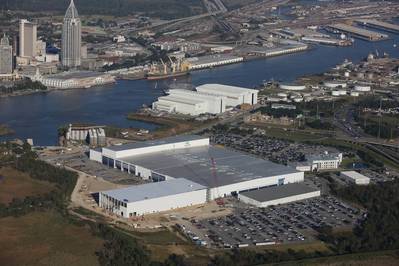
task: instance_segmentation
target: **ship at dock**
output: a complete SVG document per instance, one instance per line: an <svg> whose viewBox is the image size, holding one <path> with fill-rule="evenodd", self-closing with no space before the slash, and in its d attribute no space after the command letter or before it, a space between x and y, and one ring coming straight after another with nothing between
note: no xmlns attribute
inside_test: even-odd
<svg viewBox="0 0 399 266"><path fill-rule="evenodd" d="M161 58L159 63L153 63L149 71L146 75L147 80L159 80L163 79L174 78L189 75L189 63L182 59L178 58L172 58L168 56L169 62L170 63L165 63Z"/></svg>

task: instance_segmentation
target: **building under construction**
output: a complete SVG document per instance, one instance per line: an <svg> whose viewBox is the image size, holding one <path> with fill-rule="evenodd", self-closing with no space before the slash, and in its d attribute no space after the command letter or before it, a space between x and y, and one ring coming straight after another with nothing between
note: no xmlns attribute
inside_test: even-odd
<svg viewBox="0 0 399 266"><path fill-rule="evenodd" d="M66 135L66 139L70 141L86 142L91 146L105 146L106 144L106 136L104 128L104 126L92 126L78 125L74 125L70 124L67 131Z"/></svg>

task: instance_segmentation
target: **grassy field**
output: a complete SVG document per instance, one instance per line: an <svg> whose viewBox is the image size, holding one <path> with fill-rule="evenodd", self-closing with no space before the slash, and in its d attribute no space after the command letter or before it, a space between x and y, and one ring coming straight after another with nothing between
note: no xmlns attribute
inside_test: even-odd
<svg viewBox="0 0 399 266"><path fill-rule="evenodd" d="M101 248L103 244L102 240L92 235L89 228L79 226L68 223L65 218L56 212L50 211L48 212L36 212L20 217L8 217L0 219L0 265L8 265L6 266L18 265L98 265L97 258L95 252Z"/></svg>
<svg viewBox="0 0 399 266"><path fill-rule="evenodd" d="M43 181L33 179L26 174L12 168L8 167L0 168L0 203L7 204L11 202L15 198L22 199L28 196L38 195L47 193L55 188L53 184Z"/></svg>
<svg viewBox="0 0 399 266"><path fill-rule="evenodd" d="M316 131L318 130L306 131L302 130L285 129L280 127L266 127L265 130L265 136L270 137L274 137L279 139L283 139L296 142L307 141L312 141L329 137L329 135L325 133L325 134ZM260 128L259 125L258 128Z"/></svg>
<svg viewBox="0 0 399 266"><path fill-rule="evenodd" d="M331 266L375 266L379 265L390 266L395 266L399 264L399 255L398 251L383 251L379 252L375 252L352 254L338 256L334 256L322 258L310 259L292 262L279 263L274 265L284 266L293 265L299 266L301 265L324 266L326 265Z"/></svg>

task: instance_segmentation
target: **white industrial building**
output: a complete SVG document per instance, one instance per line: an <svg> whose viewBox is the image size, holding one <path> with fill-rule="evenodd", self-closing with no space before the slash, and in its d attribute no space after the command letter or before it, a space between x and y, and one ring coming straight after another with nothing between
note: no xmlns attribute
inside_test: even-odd
<svg viewBox="0 0 399 266"><path fill-rule="evenodd" d="M216 55L211 55L199 57L188 58L187 61L189 65L189 69L191 70L195 70L209 68L225 65L230 64L241 62L245 59L245 58L227 54L218 54Z"/></svg>
<svg viewBox="0 0 399 266"><path fill-rule="evenodd" d="M238 195L239 200L245 203L253 205L257 207L263 208L265 207L293 202L320 196L320 190L310 187L302 183L296 184L289 184L282 186L274 186L256 190L252 190L247 192L243 192Z"/></svg>
<svg viewBox="0 0 399 266"><path fill-rule="evenodd" d="M258 94L258 90L245 88L241 87L233 86L218 84L204 84L196 88L198 92L207 93L227 97L227 106L237 106L242 104L246 104L255 105L257 102Z"/></svg>
<svg viewBox="0 0 399 266"><path fill-rule="evenodd" d="M248 104L253 105L257 103L258 91L253 89L217 84L207 84L196 87L196 91L178 89L172 89L168 91L169 95L160 97L152 105L152 109L160 111L164 111L172 113L178 113L192 115L194 116L207 113L214 114L219 114L225 112L228 107L234 107L243 104Z"/></svg>
<svg viewBox="0 0 399 266"><path fill-rule="evenodd" d="M195 91L180 89L173 89L168 91L170 95L166 96L160 97L159 96L158 101L154 102L152 108L161 111L165 111L171 113L179 113L191 115L198 115L206 113L215 114L219 114L225 112L226 108L226 97L220 96L216 96L212 94L203 93Z"/></svg>
<svg viewBox="0 0 399 266"><path fill-rule="evenodd" d="M138 186L132 186L125 188L99 192L99 206L118 215L127 218L152 213L202 204L206 203L206 187L182 178L163 181L162 182L150 183Z"/></svg>
<svg viewBox="0 0 399 266"><path fill-rule="evenodd" d="M353 171L343 171L345 172L341 172L341 176L343 177L348 181L357 185L368 185L370 182L370 178L367 177L357 172Z"/></svg>
<svg viewBox="0 0 399 266"><path fill-rule="evenodd" d="M299 162L295 164L296 170L305 172L309 171L330 170L334 169L338 169L343 159L343 154L341 153L332 153L326 152L322 154L309 156L305 162Z"/></svg>
<svg viewBox="0 0 399 266"><path fill-rule="evenodd" d="M302 182L304 178L304 174L291 168L227 149L209 145L209 138L191 135L174 137L158 140L114 146L90 151L90 159L100 162L109 166L141 177L145 180L162 183L177 179L186 179L198 185L191 184L200 190L204 187L205 193L205 201L210 201L220 197L239 194L244 191L279 185ZM160 202L156 200L165 194L153 195L150 187L136 186L137 190L148 191L147 199L143 199L139 201L148 201L139 206L146 206L146 211L132 209L128 211L125 209L124 216L130 216L130 213L148 213L161 211L155 202ZM113 196L106 192L100 192L114 199L118 198L123 204L122 196L117 197L118 190L113 190ZM186 203L179 203L179 206L189 206L202 200L192 202L188 195ZM202 192L196 191L195 198L203 198ZM171 190L170 194L178 194ZM122 190L124 196L127 190Z"/></svg>

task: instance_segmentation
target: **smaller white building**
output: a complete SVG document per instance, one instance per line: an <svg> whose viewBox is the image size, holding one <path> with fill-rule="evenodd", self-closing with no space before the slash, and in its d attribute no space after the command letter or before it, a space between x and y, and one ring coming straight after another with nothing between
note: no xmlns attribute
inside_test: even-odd
<svg viewBox="0 0 399 266"><path fill-rule="evenodd" d="M326 152L322 154L310 156L308 159L308 161L311 167L311 171L326 170L336 169L339 168L340 164L342 163L343 155L342 153L332 153Z"/></svg>
<svg viewBox="0 0 399 266"><path fill-rule="evenodd" d="M262 208L274 205L284 204L288 203L321 196L320 195L320 190L310 187L302 183L292 183L284 185L269 187L256 190L252 190L247 192L243 192L238 195L239 200L243 202L257 207Z"/></svg>
<svg viewBox="0 0 399 266"><path fill-rule="evenodd" d="M127 218L164 211L196 205L202 204L206 203L207 197L206 199L207 192L206 187L203 186L183 178L162 181L161 182L151 183L114 190L99 192L99 206L122 217Z"/></svg>
<svg viewBox="0 0 399 266"><path fill-rule="evenodd" d="M293 168L294 166L296 170L303 172L326 170L338 169L341 163L342 163L343 155L342 153L330 153L326 152L322 154L309 156L306 161L293 163L291 165Z"/></svg>
<svg viewBox="0 0 399 266"><path fill-rule="evenodd" d="M368 185L370 182L370 178L367 177L355 171L343 171L345 172L341 172L341 176L345 178L348 181L357 185Z"/></svg>

